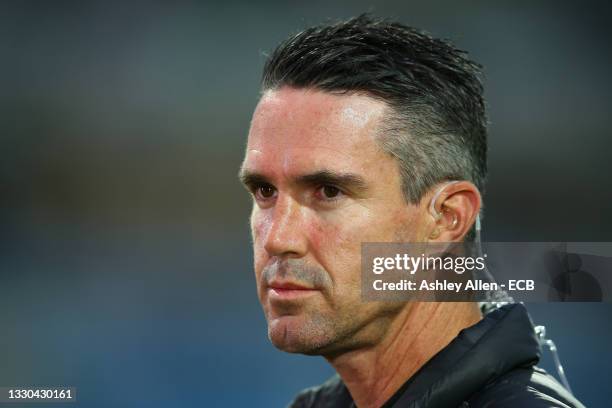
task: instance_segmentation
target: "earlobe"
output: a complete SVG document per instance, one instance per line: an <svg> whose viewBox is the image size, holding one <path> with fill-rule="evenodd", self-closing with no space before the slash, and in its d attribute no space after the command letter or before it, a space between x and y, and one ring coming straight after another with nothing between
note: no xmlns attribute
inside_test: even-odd
<svg viewBox="0 0 612 408"><path fill-rule="evenodd" d="M436 239L440 236L440 228L438 227L436 227L432 232L429 237L429 239L435 240Z"/></svg>

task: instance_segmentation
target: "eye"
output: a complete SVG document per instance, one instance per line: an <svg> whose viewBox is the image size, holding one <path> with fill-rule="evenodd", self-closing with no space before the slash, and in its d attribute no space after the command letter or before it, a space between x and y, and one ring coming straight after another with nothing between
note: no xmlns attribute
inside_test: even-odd
<svg viewBox="0 0 612 408"><path fill-rule="evenodd" d="M324 185L319 188L319 192L322 198L322 199L332 201L339 198L341 196L342 192L338 187L331 185Z"/></svg>
<svg viewBox="0 0 612 408"><path fill-rule="evenodd" d="M267 185L259 187L259 192L263 198L271 198L274 194L274 189L272 186Z"/></svg>
<svg viewBox="0 0 612 408"><path fill-rule="evenodd" d="M274 197L276 192L275 188L271 185L267 184L260 184L262 185L258 185L254 186L253 191L254 196L259 200L266 200L270 199Z"/></svg>

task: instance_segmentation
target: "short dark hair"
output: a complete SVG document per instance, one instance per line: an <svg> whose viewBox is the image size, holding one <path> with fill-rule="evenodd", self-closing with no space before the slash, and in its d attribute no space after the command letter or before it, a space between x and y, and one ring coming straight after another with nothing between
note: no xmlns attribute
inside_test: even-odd
<svg viewBox="0 0 612 408"><path fill-rule="evenodd" d="M434 38L420 30L395 22L373 18L366 14L348 20L308 28L282 42L269 56L265 64L262 81L262 92L284 86L317 89L333 93L363 93L386 102L391 109L379 141L384 150L399 160L404 195L409 202L418 203L426 191L436 184L446 180L470 180L484 193L487 168L487 124L481 77L481 66L468 58L466 53L444 40Z"/></svg>

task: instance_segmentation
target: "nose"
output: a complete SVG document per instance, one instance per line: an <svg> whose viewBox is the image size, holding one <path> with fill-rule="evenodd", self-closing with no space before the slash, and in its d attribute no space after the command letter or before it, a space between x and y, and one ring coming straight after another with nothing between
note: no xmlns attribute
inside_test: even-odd
<svg viewBox="0 0 612 408"><path fill-rule="evenodd" d="M269 220L270 224L265 239L264 247L270 256L289 257L298 258L305 255L308 247L306 215L307 209L289 195L278 195L273 211Z"/></svg>

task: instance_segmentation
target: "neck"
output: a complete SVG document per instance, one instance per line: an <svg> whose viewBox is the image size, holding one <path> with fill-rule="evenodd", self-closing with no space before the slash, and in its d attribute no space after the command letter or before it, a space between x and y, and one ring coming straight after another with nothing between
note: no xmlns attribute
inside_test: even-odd
<svg viewBox="0 0 612 408"><path fill-rule="evenodd" d="M385 333L374 346L349 351L345 353L326 358L336 370L348 389L356 405L361 408L374 408L382 406L390 397L432 357L451 342L461 330L478 322L481 316L476 303L453 303L415 302L407 305L390 324Z"/></svg>

